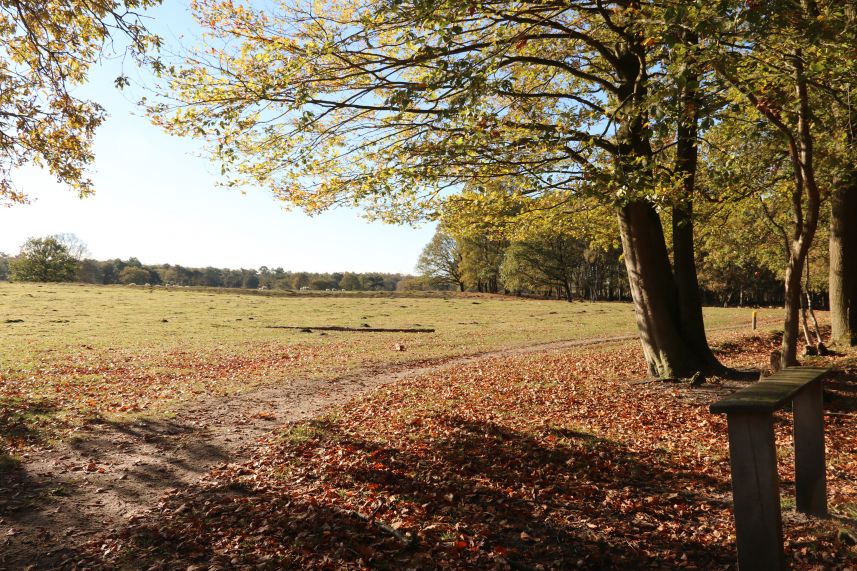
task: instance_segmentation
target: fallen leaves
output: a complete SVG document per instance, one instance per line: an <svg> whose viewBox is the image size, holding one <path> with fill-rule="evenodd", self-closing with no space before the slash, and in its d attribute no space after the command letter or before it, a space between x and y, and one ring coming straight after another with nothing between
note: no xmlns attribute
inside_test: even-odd
<svg viewBox="0 0 857 571"><path fill-rule="evenodd" d="M322 346L283 345L269 343L236 353L214 349L206 352L181 350L103 351L84 345L74 354L55 355L41 365L0 371L0 442L12 452L19 453L31 446L66 435L77 427L107 415L147 412L175 401L191 399L200 395L211 395L293 375L317 374L316 369L333 372L354 349L338 342ZM258 419L276 420L272 413L260 412Z"/></svg>
<svg viewBox="0 0 857 571"><path fill-rule="evenodd" d="M290 425L272 435L249 463L217 466L195 488L169 492L155 511L87 547L86 566L108 568L124 559L170 567L201 564L231 567L326 569L401 568L491 569L524 568L729 568L735 560L725 419L708 413L706 405L737 386L728 382L692 390L685 384L635 383L645 369L636 344L628 343L593 350L499 358L448 369L377 390L338 409L327 417ZM857 551L844 537L854 537L852 512L850 524L786 517L786 553L795 568L845 568L857 564ZM828 425L830 503L835 514L857 507L857 469L854 465L855 417L837 415ZM726 351L730 364L765 363L770 339L755 336ZM790 422L776 421L784 484L790 471ZM854 401L843 389L840 408ZM784 485L784 498L794 494Z"/></svg>

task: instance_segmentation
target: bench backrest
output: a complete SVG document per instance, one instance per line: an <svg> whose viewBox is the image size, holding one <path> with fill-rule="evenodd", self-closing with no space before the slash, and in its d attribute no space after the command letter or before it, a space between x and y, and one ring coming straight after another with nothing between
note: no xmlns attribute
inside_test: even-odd
<svg viewBox="0 0 857 571"><path fill-rule="evenodd" d="M730 413L741 412L772 413L781 408L789 402L811 383L826 374L830 370L826 368L800 367L788 367L763 380L748 387L737 391L731 395L710 405L709 410L713 413Z"/></svg>

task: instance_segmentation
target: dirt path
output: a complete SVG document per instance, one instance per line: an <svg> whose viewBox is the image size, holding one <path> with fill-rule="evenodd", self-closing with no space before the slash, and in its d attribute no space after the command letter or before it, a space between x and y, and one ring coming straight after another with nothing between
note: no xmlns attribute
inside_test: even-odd
<svg viewBox="0 0 857 571"><path fill-rule="evenodd" d="M546 343L430 362L360 371L328 381L304 381L260 388L246 393L218 398L203 398L185 404L172 419L147 420L125 423L102 422L85 427L76 437L36 457L25 458L19 469L0 474L0 569L50 569L62 565L74 553L68 549L107 529L119 526L154 506L166 490L191 485L214 466L247 459L259 441L277 425L310 417L329 407L375 387L436 370L497 357L558 350L637 339L636 334L606 338Z"/></svg>

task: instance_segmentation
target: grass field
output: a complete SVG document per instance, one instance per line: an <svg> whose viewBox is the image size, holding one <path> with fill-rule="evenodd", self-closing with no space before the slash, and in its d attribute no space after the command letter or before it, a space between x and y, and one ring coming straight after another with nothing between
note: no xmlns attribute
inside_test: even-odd
<svg viewBox="0 0 857 571"><path fill-rule="evenodd" d="M554 341L607 337L635 333L631 304L546 301L474 295L438 297L283 296L143 287L0 283L0 431L13 449L31 441L50 439L96 415L119 417L144 413L164 414L176 403L202 395L219 395L302 377L328 379L347 373ZM321 326L332 325L359 327L365 325L388 328L417 327L436 329L432 334L315 332L269 328L273 325ZM709 329L749 324L750 310L711 308L705 312ZM762 324L775 324L781 310L760 310ZM404 344L405 351L395 350L398 343Z"/></svg>

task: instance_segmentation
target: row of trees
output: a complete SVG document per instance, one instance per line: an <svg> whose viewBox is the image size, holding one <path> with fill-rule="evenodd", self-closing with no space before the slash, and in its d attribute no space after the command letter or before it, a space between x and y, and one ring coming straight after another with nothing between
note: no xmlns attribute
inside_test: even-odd
<svg viewBox="0 0 857 571"><path fill-rule="evenodd" d="M626 271L621 259L621 248L587 241L575 236L548 230L511 241L501 237L475 236L455 236L441 225L420 256L416 271L424 278L419 287L426 289L443 289L532 294L567 299L614 300L629 299L630 293ZM726 216L715 214L703 224L698 225L700 231L696 241L696 262L701 298L706 305L738 306L781 305L785 299L782 267L783 249L776 234L770 232L764 219L752 218L761 214L751 209L744 211L732 211ZM804 284L814 308L827 308L828 262L826 249L815 247L807 261L807 270L814 268ZM755 248L744 247L747 242L756 244ZM822 226L820 233L826 235L826 227Z"/></svg>
<svg viewBox="0 0 857 571"><path fill-rule="evenodd" d="M136 258L99 261L89 258L85 245L71 233L27 240L16 257L0 254L0 280L48 282L78 282L98 284L135 284L218 287L259 289L378 291L392 291L407 285L406 276L400 274L336 272L330 273L288 272L280 268L270 269L264 266L258 269L190 268L171 264L144 265Z"/></svg>

